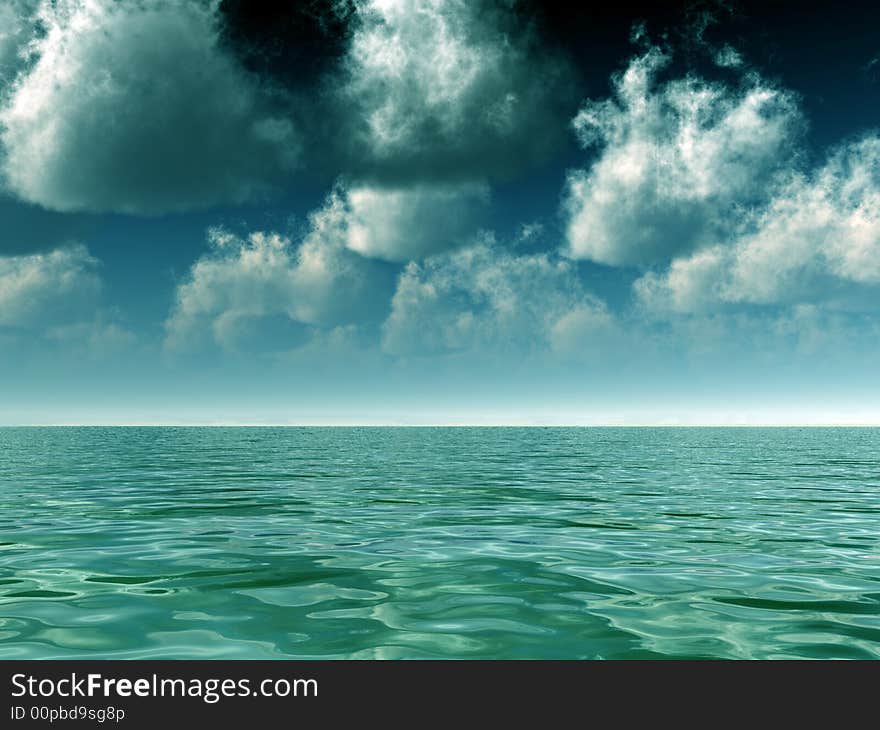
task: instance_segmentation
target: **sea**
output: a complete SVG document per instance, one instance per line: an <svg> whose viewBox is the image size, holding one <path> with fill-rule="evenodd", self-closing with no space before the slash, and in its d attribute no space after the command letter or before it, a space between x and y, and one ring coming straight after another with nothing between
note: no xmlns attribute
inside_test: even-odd
<svg viewBox="0 0 880 730"><path fill-rule="evenodd" d="M60 427L0 429L0 659L232 659L872 659L880 657L880 428L488 428Z"/></svg>

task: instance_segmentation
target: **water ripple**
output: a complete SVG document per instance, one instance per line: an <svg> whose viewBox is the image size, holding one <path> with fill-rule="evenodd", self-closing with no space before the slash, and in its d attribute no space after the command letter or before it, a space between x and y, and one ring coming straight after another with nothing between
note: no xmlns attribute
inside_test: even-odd
<svg viewBox="0 0 880 730"><path fill-rule="evenodd" d="M374 429L33 428L0 430L0 658L684 658L879 658L880 649L880 430L864 429Z"/></svg>

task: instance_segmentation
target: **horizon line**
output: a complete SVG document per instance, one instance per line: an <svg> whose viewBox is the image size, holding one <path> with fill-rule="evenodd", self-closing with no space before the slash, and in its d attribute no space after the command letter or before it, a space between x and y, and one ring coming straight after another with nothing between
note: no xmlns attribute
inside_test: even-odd
<svg viewBox="0 0 880 730"><path fill-rule="evenodd" d="M654 423L603 423L589 424L567 423L557 424L523 423L420 423L413 424L395 423L284 423L177 423L38 423L0 424L0 429L13 428L329 428L537 428L720 428L880 428L880 423L853 423L841 422L819 423Z"/></svg>

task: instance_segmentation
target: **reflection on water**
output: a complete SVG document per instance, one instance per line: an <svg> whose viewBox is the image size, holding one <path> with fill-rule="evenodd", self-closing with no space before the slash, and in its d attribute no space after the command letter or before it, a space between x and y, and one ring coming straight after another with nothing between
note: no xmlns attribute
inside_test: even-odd
<svg viewBox="0 0 880 730"><path fill-rule="evenodd" d="M67 428L0 430L0 658L636 658L669 657L782 658L878 658L880 652L880 429L551 429Z"/></svg>

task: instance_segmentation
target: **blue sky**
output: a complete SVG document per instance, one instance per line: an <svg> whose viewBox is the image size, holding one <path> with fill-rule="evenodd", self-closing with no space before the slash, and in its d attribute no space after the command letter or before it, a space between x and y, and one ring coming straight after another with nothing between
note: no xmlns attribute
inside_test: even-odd
<svg viewBox="0 0 880 730"><path fill-rule="evenodd" d="M581 8L500 0L358 0L294 6L281 18L259 3L152 0L6 0L0 17L0 423L561 424L880 423L877 369L880 334L880 40L875 9L854 4L806 11L795 4L663 4Z"/></svg>

